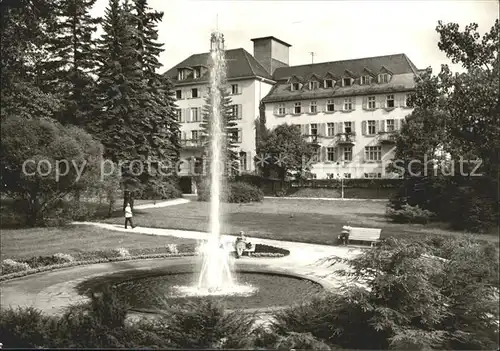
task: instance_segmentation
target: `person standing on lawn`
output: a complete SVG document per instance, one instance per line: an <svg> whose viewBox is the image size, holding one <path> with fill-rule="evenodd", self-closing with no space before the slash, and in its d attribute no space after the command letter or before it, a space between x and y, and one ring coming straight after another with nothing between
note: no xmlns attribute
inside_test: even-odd
<svg viewBox="0 0 500 351"><path fill-rule="evenodd" d="M131 207L129 203L128 202L125 208L125 229L128 229L128 224L129 222L132 228L132 229L136 227L133 225L132 218L133 216Z"/></svg>

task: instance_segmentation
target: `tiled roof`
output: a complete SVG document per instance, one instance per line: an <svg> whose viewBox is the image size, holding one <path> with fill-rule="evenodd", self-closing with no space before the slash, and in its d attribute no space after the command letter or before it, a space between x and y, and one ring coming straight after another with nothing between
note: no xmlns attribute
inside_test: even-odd
<svg viewBox="0 0 500 351"><path fill-rule="evenodd" d="M228 79L243 77L260 77L272 80L272 77L257 60L244 49L242 48L225 50L226 57L227 75ZM180 81L177 80L178 68L189 67L194 67L198 65L209 65L210 53L201 53L192 55L167 71L164 74L171 78L174 83L188 83L203 82L208 79L208 72L200 78L192 79L187 79Z"/></svg>
<svg viewBox="0 0 500 351"><path fill-rule="evenodd" d="M340 77L344 76L347 69L355 75L360 76L362 72L365 68L377 74L384 66L394 74L415 73L417 70L414 65L405 54L390 55L357 59L338 61L320 63L277 68L272 76L276 80L288 79L292 75L305 77L315 73L320 76L324 76L328 72Z"/></svg>
<svg viewBox="0 0 500 351"><path fill-rule="evenodd" d="M415 85L414 78L419 71L405 54L391 55L340 61L277 68L272 77L278 82L273 87L269 93L263 100L263 102L274 102L346 96L383 93L389 92L406 91L413 90ZM344 87L336 85L334 88L320 88L313 90L304 89L297 91L291 91L287 82L290 77L310 77L315 74L322 78L329 73L335 77L339 78L347 76L347 71L356 77L366 74L367 71L377 74L385 69L393 73L392 79L387 83L383 84L375 83L368 85L359 85L359 80L352 86Z"/></svg>

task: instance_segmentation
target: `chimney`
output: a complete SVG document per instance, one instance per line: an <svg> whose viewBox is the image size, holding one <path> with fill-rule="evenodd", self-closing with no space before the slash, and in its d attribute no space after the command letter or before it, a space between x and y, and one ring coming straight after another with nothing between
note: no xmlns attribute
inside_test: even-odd
<svg viewBox="0 0 500 351"><path fill-rule="evenodd" d="M272 36L264 37L251 39L254 44L254 57L266 70L269 74L273 74L276 68L283 67L287 67L289 64L289 48L291 45L283 41Z"/></svg>

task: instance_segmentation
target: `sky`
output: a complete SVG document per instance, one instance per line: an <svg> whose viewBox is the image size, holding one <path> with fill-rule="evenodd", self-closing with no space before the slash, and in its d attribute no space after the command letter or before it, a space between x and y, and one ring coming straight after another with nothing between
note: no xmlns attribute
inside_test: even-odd
<svg viewBox="0 0 500 351"><path fill-rule="evenodd" d="M499 0L364 0L297 1L201 0L149 0L149 7L165 13L159 28L159 41L166 45L160 59L164 72L195 53L209 52L210 32L218 28L224 35L227 49L243 48L253 55L252 38L273 36L290 44L290 65L311 64L313 51L315 63L401 53L405 53L418 68L432 67L435 74L443 63L449 64L454 71L460 71L461 67L453 64L437 46L439 37L435 30L439 20L458 23L461 28L473 22L478 23L480 33L488 31L498 17ZM97 0L92 12L93 16L103 16L109 0Z"/></svg>

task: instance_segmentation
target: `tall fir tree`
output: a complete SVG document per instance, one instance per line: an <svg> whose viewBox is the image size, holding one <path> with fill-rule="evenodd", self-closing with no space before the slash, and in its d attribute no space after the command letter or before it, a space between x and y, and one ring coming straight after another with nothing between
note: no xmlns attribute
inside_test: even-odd
<svg viewBox="0 0 500 351"><path fill-rule="evenodd" d="M34 118L46 118L51 119L59 108L59 100L50 92L44 92L37 86L39 66L47 57L49 53L45 44L49 38L47 28L55 19L53 8L53 3L49 0L5 0L0 3L0 38L1 51L0 60L1 64L0 77L1 109L1 117L2 121L12 116L22 116L29 119Z"/></svg>
<svg viewBox="0 0 500 351"><path fill-rule="evenodd" d="M90 123L89 128L101 141L105 148L105 156L115 162L135 160L146 148L143 142L144 124L149 123L142 119L142 109L146 95L145 88L145 82L139 61L136 46L136 31L133 25L131 9L129 2L121 6L119 0L110 0L103 23L103 34L98 43L98 58L100 65L98 72L98 81L96 91L96 105L95 118Z"/></svg>
<svg viewBox="0 0 500 351"><path fill-rule="evenodd" d="M222 86L218 88L220 92L220 100L216 102L221 106L222 124L224 131L224 146L223 151L225 154L226 166L225 173L231 175L235 173L235 162L238 158L236 151L236 142L238 130L236 121L237 117L233 108L232 100L225 86ZM210 162L211 158L210 142L210 138L214 126L213 121L213 102L212 93L210 90L205 99L205 104L203 107L203 122L199 125L202 129L202 140L204 148L204 153Z"/></svg>
<svg viewBox="0 0 500 351"><path fill-rule="evenodd" d="M84 126L92 109L92 99L91 95L95 85L92 75L97 70L96 40L93 36L101 19L91 17L90 12L97 0L55 0L53 4L56 20L49 29L51 37L48 42L48 49L52 55L43 66L43 87L45 91L58 92L63 103L61 110L58 115L58 119L63 123Z"/></svg>
<svg viewBox="0 0 500 351"><path fill-rule="evenodd" d="M143 118L149 121L150 132L145 135L145 141L149 146L146 156L153 160L162 162L166 160L174 162L178 160L180 147L178 138L179 132L179 125L177 120L174 90L171 80L158 72L162 65L159 61L159 55L164 51L163 44L158 42L158 31L157 27L163 17L163 13L152 10L148 5L147 0L134 0L137 35L137 49L146 84L146 90L148 94L148 98L143 109Z"/></svg>

